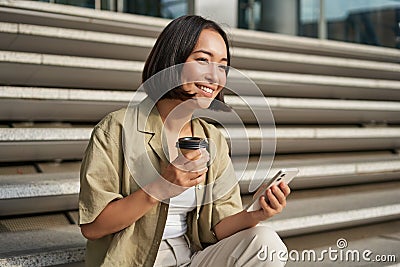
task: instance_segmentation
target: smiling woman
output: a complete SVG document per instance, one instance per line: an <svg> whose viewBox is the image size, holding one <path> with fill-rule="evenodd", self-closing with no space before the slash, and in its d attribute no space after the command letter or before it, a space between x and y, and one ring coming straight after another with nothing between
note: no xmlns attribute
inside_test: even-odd
<svg viewBox="0 0 400 267"><path fill-rule="evenodd" d="M141 102L107 115L94 129L82 163L81 172L81 188L79 198L79 221L82 233L88 240L86 254L86 265L94 266L283 266L284 261L260 261L256 256L261 247L266 245L272 250L285 252L286 248L277 234L271 228L256 225L282 211L291 189L283 183L267 192L268 202L261 197L259 210L248 212L243 210L239 188L225 139L219 130L202 119L193 118L194 109L207 108L215 102L223 103L223 91L226 83L230 56L228 41L225 32L214 22L198 16L184 16L172 21L159 36L146 62L143 72L143 83L154 86L143 86L148 96ZM179 154L175 143L182 137L212 141L213 149L200 148ZM149 83L157 75L178 65L180 84L169 89L168 82L155 84Z"/></svg>

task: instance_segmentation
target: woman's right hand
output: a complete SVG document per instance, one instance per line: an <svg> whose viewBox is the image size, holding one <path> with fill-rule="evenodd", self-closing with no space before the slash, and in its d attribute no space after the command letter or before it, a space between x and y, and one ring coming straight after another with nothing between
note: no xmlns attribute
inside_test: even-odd
<svg viewBox="0 0 400 267"><path fill-rule="evenodd" d="M161 172L162 179L160 179L151 185L152 189L151 190L153 197L159 200L162 200L176 196L180 194L184 191L193 186L195 186L204 181L207 171L208 171L207 164L209 160L209 154L206 149L200 149L198 150L192 150L184 154L179 154L176 159L167 165L162 167Z"/></svg>

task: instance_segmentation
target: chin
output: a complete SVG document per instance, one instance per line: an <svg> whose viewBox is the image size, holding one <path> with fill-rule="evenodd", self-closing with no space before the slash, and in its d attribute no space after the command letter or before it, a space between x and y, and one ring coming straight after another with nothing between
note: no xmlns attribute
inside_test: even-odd
<svg viewBox="0 0 400 267"><path fill-rule="evenodd" d="M197 108L203 109L207 109L211 104L211 103L213 100L213 98L198 97L194 98L197 100L196 103Z"/></svg>

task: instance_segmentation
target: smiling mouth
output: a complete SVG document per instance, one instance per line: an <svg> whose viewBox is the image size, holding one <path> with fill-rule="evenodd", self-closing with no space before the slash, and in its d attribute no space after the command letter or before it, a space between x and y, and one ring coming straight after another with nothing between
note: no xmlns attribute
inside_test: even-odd
<svg viewBox="0 0 400 267"><path fill-rule="evenodd" d="M213 92L213 90L205 86L196 84L196 86L202 90L203 91L209 94L212 94Z"/></svg>

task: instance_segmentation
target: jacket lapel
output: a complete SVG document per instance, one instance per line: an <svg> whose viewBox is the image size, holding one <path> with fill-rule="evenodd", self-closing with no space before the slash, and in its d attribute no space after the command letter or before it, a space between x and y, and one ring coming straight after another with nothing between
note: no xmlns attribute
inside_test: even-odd
<svg viewBox="0 0 400 267"><path fill-rule="evenodd" d="M167 162L167 158L166 154L168 151L167 147L164 146L165 150L165 154L163 150L162 139L162 134L163 124L161 118L157 109L154 102L148 96L139 104L138 111L138 131L149 134L146 140L150 147L157 155L163 162Z"/></svg>

